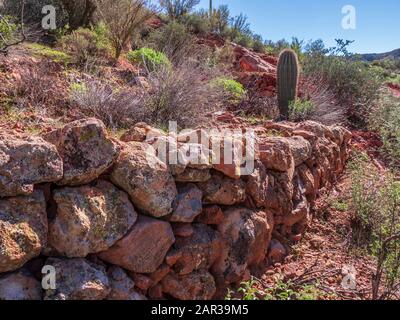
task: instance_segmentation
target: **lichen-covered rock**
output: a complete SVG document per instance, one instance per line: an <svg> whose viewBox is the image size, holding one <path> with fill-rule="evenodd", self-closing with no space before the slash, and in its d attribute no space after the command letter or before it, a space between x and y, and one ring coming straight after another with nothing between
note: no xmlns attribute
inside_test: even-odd
<svg viewBox="0 0 400 320"><path fill-rule="evenodd" d="M15 270L21 267L29 260L39 255L41 251L47 244L47 236L48 228L45 197L41 191L36 191L32 194L27 196L22 196L7 198L0 198L0 273Z"/></svg>
<svg viewBox="0 0 400 320"><path fill-rule="evenodd" d="M273 227L273 216L271 212L255 211L243 208L229 208L225 213L225 218L223 223L218 226L218 230L221 234L223 239L223 247L221 254L216 262L212 267L213 273L217 278L219 283L233 283L241 280L247 268L253 266L257 265L264 260L271 238Z"/></svg>
<svg viewBox="0 0 400 320"><path fill-rule="evenodd" d="M193 222L196 217L202 212L202 192L197 186L193 184L189 184L179 189L179 193L177 197L174 202L173 208L173 212L169 220L172 222L176 222L189 223Z"/></svg>
<svg viewBox="0 0 400 320"><path fill-rule="evenodd" d="M129 142L121 153L115 165L111 174L111 178L114 183L128 193L134 205L150 216L161 217L169 214L172 210L172 204L177 194L176 186L170 171L166 164L157 158L154 154L149 151L149 145L135 142Z"/></svg>
<svg viewBox="0 0 400 320"><path fill-rule="evenodd" d="M244 202L246 198L246 184L241 180L234 180L224 176L220 174L214 174L211 179L204 183L198 183L199 188L203 191L204 197L204 201L206 204L227 205L232 205Z"/></svg>
<svg viewBox="0 0 400 320"><path fill-rule="evenodd" d="M210 170L206 169L201 170L197 169L190 168L186 168L184 171L175 175L175 181L180 182L205 182L212 178L211 177Z"/></svg>
<svg viewBox="0 0 400 320"><path fill-rule="evenodd" d="M294 136L286 139L289 142L291 150L293 155L295 166L297 167L312 156L312 149L311 145L307 140L300 136Z"/></svg>
<svg viewBox="0 0 400 320"><path fill-rule="evenodd" d="M205 271L197 271L187 275L179 276L173 273L168 274L162 281L162 288L164 292L177 299L182 300L208 300L212 298L215 294L216 290L215 282L213 276L209 272Z"/></svg>
<svg viewBox="0 0 400 320"><path fill-rule="evenodd" d="M46 182L54 182L60 180L63 174L63 166L61 158L55 146L38 137L32 137L24 139L8 135L0 134L0 197L5 197L32 194L34 184L38 184Z"/></svg>
<svg viewBox="0 0 400 320"><path fill-rule="evenodd" d="M135 284L133 280L128 276L124 270L115 266L113 266L108 269L107 274L109 278L110 287L111 291L107 297L107 300L148 300L144 296L139 293L135 291Z"/></svg>
<svg viewBox="0 0 400 320"><path fill-rule="evenodd" d="M106 251L100 253L99 257L103 260L115 265L119 266L136 273L151 273L157 270L163 261L168 251L175 240L171 225L167 222L139 215L138 220L126 236L119 240L116 244Z"/></svg>
<svg viewBox="0 0 400 320"><path fill-rule="evenodd" d="M214 263L221 253L221 237L219 233L210 227L202 224L194 224L193 227L194 231L192 237L178 238L172 249L180 256L175 263L173 268L177 275L182 275L189 274L195 270L204 269L209 269Z"/></svg>
<svg viewBox="0 0 400 320"><path fill-rule="evenodd" d="M49 224L49 244L61 254L70 257L85 257L90 253L97 253L108 249L126 234L136 221L137 215L126 193L118 189L110 183L101 179L91 184L80 187L69 187L57 189L53 192L53 198L57 205L57 213L55 217Z"/></svg>
<svg viewBox="0 0 400 320"><path fill-rule="evenodd" d="M162 131L152 127L145 123L137 123L122 135L120 140L126 142L133 142L131 141L139 142L143 142L150 139L157 137L165 136L166 135Z"/></svg>
<svg viewBox="0 0 400 320"><path fill-rule="evenodd" d="M246 192L251 203L255 208L261 208L268 207L269 197L269 181L267 172L265 166L259 161L255 161L255 168L252 174L247 177L246 188Z"/></svg>
<svg viewBox="0 0 400 320"><path fill-rule="evenodd" d="M50 258L46 261L46 265L54 267L56 272L56 290L51 289L45 290L45 300L102 300L106 298L110 291L110 283L104 268L101 266L80 258L68 259L62 259Z"/></svg>
<svg viewBox="0 0 400 320"><path fill-rule="evenodd" d="M24 270L20 270L19 272L8 274L0 278L0 300L42 300L42 288L40 282L31 275L28 271Z"/></svg>
<svg viewBox="0 0 400 320"><path fill-rule="evenodd" d="M276 137L263 137L259 139L258 144L259 159L264 165L268 169L283 172L294 170L294 160L291 147L289 142L286 138Z"/></svg>
<svg viewBox="0 0 400 320"><path fill-rule="evenodd" d="M117 158L120 150L118 145L108 138L105 126L101 121L93 118L94 119L84 119L73 122L60 129L55 130L45 135L45 139L55 145L63 160L64 174L62 180L57 183L60 185L74 186L86 184L96 179L112 165Z"/></svg>

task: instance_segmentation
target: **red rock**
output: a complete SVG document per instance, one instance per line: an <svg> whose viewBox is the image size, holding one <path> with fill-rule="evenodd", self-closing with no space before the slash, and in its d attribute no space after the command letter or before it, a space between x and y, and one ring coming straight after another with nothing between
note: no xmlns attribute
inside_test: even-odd
<svg viewBox="0 0 400 320"><path fill-rule="evenodd" d="M166 276L162 281L162 288L164 292L177 299L182 300L207 300L211 299L214 295L216 291L215 282L212 275L206 271L197 271L190 274L181 276L172 273Z"/></svg>
<svg viewBox="0 0 400 320"><path fill-rule="evenodd" d="M22 138L17 137L0 133L0 197L6 197L31 194L33 191L33 185L48 182L55 182L61 180L63 173L63 167L62 160L55 146L38 137Z"/></svg>
<svg viewBox="0 0 400 320"><path fill-rule="evenodd" d="M177 194L175 183L168 167L149 151L149 145L136 142L129 142L121 153L115 165L111 174L111 180L118 186L127 192L132 200L133 204L150 216L161 217L169 214L172 210L172 204Z"/></svg>
<svg viewBox="0 0 400 320"><path fill-rule="evenodd" d="M283 261L286 255L287 254L286 249L278 240L274 239L272 239L270 243L268 254L268 257L270 261L274 264L274 263L278 263Z"/></svg>
<svg viewBox="0 0 400 320"><path fill-rule="evenodd" d="M209 206L203 207L202 213L197 217L195 221L201 223L209 225L217 225L223 222L224 217L224 213L220 207L216 205L211 205L213 206Z"/></svg>
<svg viewBox="0 0 400 320"><path fill-rule="evenodd" d="M138 221L129 232L129 233L109 249L99 254L100 258L112 264L119 266L136 273L152 273L161 265L170 247L174 243L175 239L171 226L168 222L162 221L139 215Z"/></svg>
<svg viewBox="0 0 400 320"><path fill-rule="evenodd" d="M60 129L55 130L45 135L44 138L55 145L63 160L63 179L57 183L63 185L75 186L89 183L97 178L111 166L117 158L120 150L119 146L112 141L108 136L104 125L101 121L94 118L77 120L69 124Z"/></svg>
<svg viewBox="0 0 400 320"><path fill-rule="evenodd" d="M0 273L16 270L33 258L40 255L41 251L46 247L47 241L48 226L46 210L46 204L44 196L41 191L36 191L28 196L22 196L7 198L0 198Z"/></svg>
<svg viewBox="0 0 400 320"><path fill-rule="evenodd" d="M172 226L174 234L177 237L190 237L193 233L194 231L192 225L189 223L173 223Z"/></svg>
<svg viewBox="0 0 400 320"><path fill-rule="evenodd" d="M193 184L189 184L179 189L178 195L174 201L173 208L173 212L169 220L172 222L176 222L189 223L193 222L196 217L202 212L202 200L203 194L201 190L197 186Z"/></svg>

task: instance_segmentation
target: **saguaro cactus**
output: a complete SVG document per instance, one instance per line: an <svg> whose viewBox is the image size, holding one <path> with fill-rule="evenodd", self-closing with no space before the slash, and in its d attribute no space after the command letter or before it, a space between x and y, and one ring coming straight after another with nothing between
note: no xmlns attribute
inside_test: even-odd
<svg viewBox="0 0 400 320"><path fill-rule="evenodd" d="M299 75L299 66L298 59L296 54L293 50L287 49L280 53L277 69L277 80L278 100L280 112L281 117L285 119L289 118L289 106L290 102L295 100L297 96L297 92Z"/></svg>

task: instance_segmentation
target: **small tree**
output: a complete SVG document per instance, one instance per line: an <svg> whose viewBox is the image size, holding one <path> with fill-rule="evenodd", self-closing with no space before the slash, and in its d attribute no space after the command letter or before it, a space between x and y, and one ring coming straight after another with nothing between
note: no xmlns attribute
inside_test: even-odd
<svg viewBox="0 0 400 320"><path fill-rule="evenodd" d="M0 53L6 55L10 47L15 46L25 41L27 37L26 37L24 25L24 18L25 2L26 1L22 0L20 24L14 23L11 17L0 14Z"/></svg>
<svg viewBox="0 0 400 320"><path fill-rule="evenodd" d="M167 12L168 16L172 19L178 19L185 15L189 13L193 10L195 6L199 4L200 0L159 0L160 6Z"/></svg>
<svg viewBox="0 0 400 320"><path fill-rule="evenodd" d="M97 10L99 17L107 26L110 40L115 51L115 59L119 58L123 50L128 44L133 35L141 30L145 22L153 16L153 12L151 7L147 6L147 1L143 0L121 0L117 1L111 0L94 0L97 6Z"/></svg>

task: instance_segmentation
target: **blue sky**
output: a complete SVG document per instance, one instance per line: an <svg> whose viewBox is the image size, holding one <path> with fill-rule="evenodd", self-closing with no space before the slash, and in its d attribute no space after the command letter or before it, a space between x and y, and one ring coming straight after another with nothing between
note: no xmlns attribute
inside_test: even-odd
<svg viewBox="0 0 400 320"><path fill-rule="evenodd" d="M276 41L283 38L290 39L294 36L304 40L321 39L329 46L334 45L334 38L341 38L347 40L355 40L354 44L350 47L350 51L356 53L378 53L400 48L400 0L272 0L213 0L215 6L226 3L229 7L233 16L242 12L247 15L253 31L261 35L266 39ZM343 18L342 9L346 5L355 6L357 21L355 30L344 30L341 23ZM209 0L201 0L200 7L208 8Z"/></svg>

